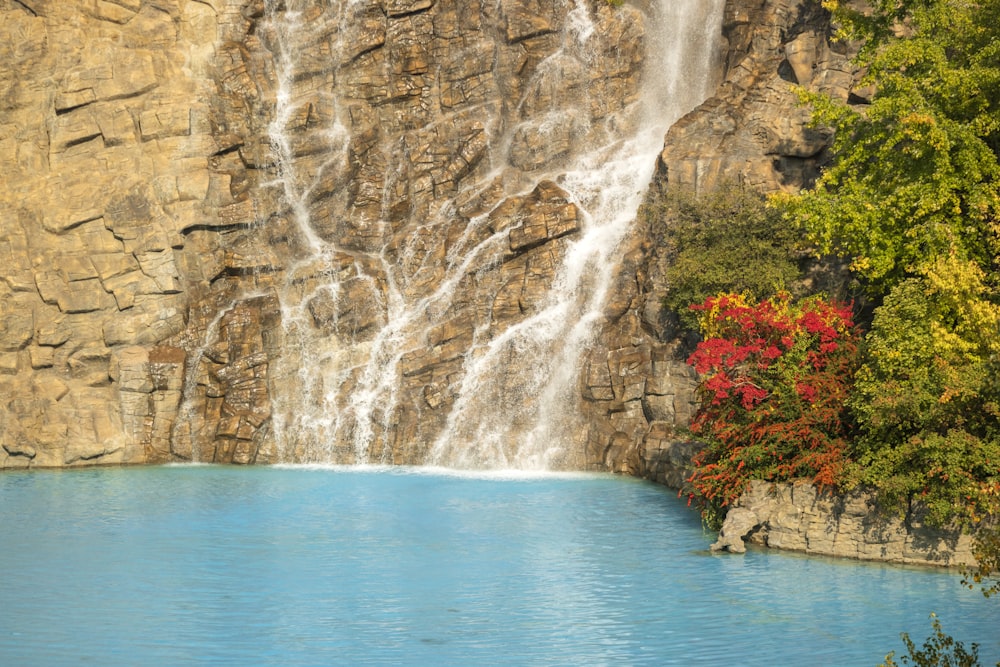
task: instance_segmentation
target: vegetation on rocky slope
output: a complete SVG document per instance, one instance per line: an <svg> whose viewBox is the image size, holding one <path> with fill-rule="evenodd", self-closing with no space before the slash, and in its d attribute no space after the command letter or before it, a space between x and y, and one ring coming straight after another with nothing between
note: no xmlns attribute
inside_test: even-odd
<svg viewBox="0 0 1000 667"><path fill-rule="evenodd" d="M704 302L709 297L726 292L734 292L753 300L765 299L783 289L799 291L796 287L803 274L799 259L805 256L799 247L799 232L787 224L781 207L769 205L765 195L728 182L707 196L698 197L685 190L671 191L645 206L642 214L648 218L671 220L669 233L664 240L669 257L665 278L670 287L663 305L677 315L682 326L694 330L698 328L699 316L688 305Z"/></svg>
<svg viewBox="0 0 1000 667"><path fill-rule="evenodd" d="M955 518L975 524L997 509L1000 484L1000 384L997 379L1000 332L1000 295L997 271L1000 251L1000 44L997 40L998 1L974 3L951 0L924 0L899 3L879 2L870 16L830 2L849 37L865 40L858 60L878 92L863 111L814 97L818 120L835 127L834 161L815 188L793 202L793 215L821 250L851 257L853 270L866 281L873 297L881 302L865 340L862 362L850 401L859 431L855 442L856 480L872 485L897 502L919 497L930 509L931 519L940 522Z"/></svg>
<svg viewBox="0 0 1000 667"><path fill-rule="evenodd" d="M875 488L890 505L903 509L921 502L933 523L957 522L973 530L1000 517L1000 113L1000 0L875 0L870 14L831 0L824 3L842 26L842 36L863 43L856 61L876 91L869 104L850 104L803 92L803 99L814 106L816 123L835 129L832 160L814 188L795 197L782 196L752 213L761 231L774 228L774 211L783 211L817 254L845 257L873 309L862 314L863 338L838 306L815 294L796 301L783 291L795 274L800 250L781 233L775 235L759 282L752 284L731 267L733 257L758 262L760 239L747 231L740 209L703 204L697 213L682 214L675 235L677 258L668 307L696 304L703 339L689 361L702 373L701 408L692 428L708 445L691 480L709 515L717 515L752 477L779 481L795 474L847 488L861 484ZM979 552L982 568L969 579L990 588L1000 563L1000 543L994 533L983 533ZM689 220L709 219L705 230L728 227L737 241L700 243ZM692 252L713 255L701 278L685 277ZM819 335L819 322L833 333Z"/></svg>
<svg viewBox="0 0 1000 667"><path fill-rule="evenodd" d="M691 431L706 439L706 447L693 459L697 470L690 480L709 509L733 504L743 492L749 478L785 481L807 476L820 486L831 486L841 479L848 460L849 418L846 399L857 356L857 337L849 308L833 305L818 296L794 302L786 291L755 304L734 293L710 298L692 308L702 313L701 328L706 337L688 360L704 378L700 388L702 404L691 425Z"/></svg>
<svg viewBox="0 0 1000 667"><path fill-rule="evenodd" d="M793 215L821 251L850 256L853 270L866 281L873 297L880 302L863 346L861 363L849 403L858 426L853 453L856 465L851 481L869 484L899 502L918 499L929 508L931 521L958 520L974 526L997 512L1000 500L1000 276L1000 47L997 36L1000 1L914 0L907 2L876 2L874 13L864 14L829 1L847 36L865 43L858 60L878 92L863 110L814 98L818 119L835 127L834 161L815 188L793 201Z"/></svg>

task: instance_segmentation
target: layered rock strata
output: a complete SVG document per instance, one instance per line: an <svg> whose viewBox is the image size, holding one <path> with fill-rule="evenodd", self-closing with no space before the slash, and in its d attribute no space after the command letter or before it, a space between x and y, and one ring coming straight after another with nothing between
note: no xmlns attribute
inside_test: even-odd
<svg viewBox="0 0 1000 667"><path fill-rule="evenodd" d="M186 351L174 338L186 329L189 306L223 269L220 227L226 227L225 210L244 196L230 176L213 104L217 46L225 36L224 26L240 22L239 5L222 0L2 0L0 10L0 152L4 165L0 194L0 468L146 462L170 458L172 431L181 399Z"/></svg>
<svg viewBox="0 0 1000 667"><path fill-rule="evenodd" d="M871 92L858 87L859 73L851 66L848 46L833 39L829 15L815 1L771 0L758 3L728 1L723 27L726 44L725 77L714 95L670 128L650 190L650 197L675 187L707 193L720 184L737 183L765 192L796 191L811 184L824 161L830 138L828 131L810 128L810 110L801 104L797 89L823 93L853 104L863 104ZM599 345L587 353L582 392L589 425L587 437L588 459L615 471L640 475L679 487L689 474L687 466L692 448L677 431L688 424L696 405L696 376L684 362L691 349L677 333L661 304L670 286L664 278L670 259L664 239L670 235L670 221L640 217L622 255L623 260Z"/></svg>
<svg viewBox="0 0 1000 667"><path fill-rule="evenodd" d="M426 305L427 323L405 342L398 364L399 398L372 419L387 425L370 447L394 462L420 462L451 407L472 337L495 336L535 313L578 226L579 211L547 174L557 175L586 147L606 141L607 127L632 123L643 51L643 14L633 7L520 0L472 4L449 0L269 3L240 0L3 0L0 146L9 168L0 187L2 237L0 359L0 468L197 460L249 462L302 459L323 428L296 430L299 413L326 411L326 388L300 377L305 367L345 369L332 376L349 392L363 380L363 357L386 322L393 299L432 300L453 254L488 242L500 249L458 276L454 297ZM315 355L311 345L323 339L351 338L351 352ZM356 448L336 443L324 458L356 460ZM291 25L301 46L291 55L281 31ZM571 31L582 10L589 36ZM569 47L587 37L587 55ZM291 434L277 447L275 431Z"/></svg>
<svg viewBox="0 0 1000 667"><path fill-rule="evenodd" d="M191 444L173 452L221 461L293 461L423 463L435 455L435 444L445 427L461 430L453 416L472 359L488 355L490 344L538 313L581 226L580 211L554 179L585 151L608 140L608 128L631 124L640 83L645 19L635 7L611 8L605 3L507 1L478 5L449 0L406 2L314 2L249 5L245 36L227 52L242 81L221 91L226 115L249 120L231 128L231 141L255 193L253 214L260 226L244 230L230 249L233 267L215 286L275 300L273 309L257 309L241 335L264 343L236 350L230 341L225 356L211 353L224 333L207 321L189 323L206 350L188 370L193 381L185 398L195 418L179 427ZM519 355L504 353L503 372L491 376L491 390L515 421L529 420L534 401L526 384L534 371ZM227 373L258 384L259 392L219 381ZM582 458L571 455L570 467L583 466Z"/></svg>
<svg viewBox="0 0 1000 667"><path fill-rule="evenodd" d="M911 508L904 516L888 514L877 506L875 499L869 494L857 492L836 496L821 492L809 483L779 484L754 481L727 515L718 540L711 549L743 553L748 543L818 555L911 564L950 566L970 566L975 564L972 536L957 529L949 530L927 526L922 520L920 507Z"/></svg>

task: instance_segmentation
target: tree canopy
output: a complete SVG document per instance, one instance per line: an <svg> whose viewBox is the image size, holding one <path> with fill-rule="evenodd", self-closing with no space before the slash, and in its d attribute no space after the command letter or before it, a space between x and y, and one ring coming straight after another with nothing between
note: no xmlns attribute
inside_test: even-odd
<svg viewBox="0 0 1000 667"><path fill-rule="evenodd" d="M863 42L857 61L876 91L870 104L853 106L816 95L802 95L815 106L816 121L834 127L833 161L813 188L788 202L794 219L820 251L844 255L879 303L862 348L862 361L849 402L860 430L854 444L855 481L873 485L899 502L919 497L930 507L932 520L978 521L997 510L996 494L1000 484L1000 340L1000 109L1000 0L874 0L871 12L860 12L834 0L825 3L842 27L842 36Z"/></svg>
<svg viewBox="0 0 1000 667"><path fill-rule="evenodd" d="M683 190L664 193L644 206L642 215L670 222L663 239L672 257L664 277L669 288L663 305L677 315L682 326L697 331L699 317L688 307L720 293L741 294L752 300L766 299L781 290L792 289L802 275L798 262L804 255L797 230L787 224L781 206L771 205L763 194L734 184L724 184L712 192L698 196Z"/></svg>
<svg viewBox="0 0 1000 667"><path fill-rule="evenodd" d="M877 90L870 104L853 107L816 95L804 95L816 107L816 121L835 128L834 160L813 189L797 200L796 216L820 250L850 256L853 269L870 283L874 292L884 294L906 277L925 275L929 263L946 254L961 262L974 262L995 282L1000 242L1000 50L997 30L1000 11L999 0L877 0L872 14L863 14L832 1L825 3L841 22L844 37L864 40L857 64L867 70L866 79Z"/></svg>

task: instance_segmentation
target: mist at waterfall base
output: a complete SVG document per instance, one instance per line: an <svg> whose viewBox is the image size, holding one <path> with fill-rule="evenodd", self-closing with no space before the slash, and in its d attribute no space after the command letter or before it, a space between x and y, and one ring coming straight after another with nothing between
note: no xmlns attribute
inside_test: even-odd
<svg viewBox="0 0 1000 667"><path fill-rule="evenodd" d="M0 477L0 529L5 546L0 555L0 663L4 665L638 665L875 665L892 649L903 649L898 633L908 630L918 641L930 633L929 612L936 611L948 632L965 642L979 641L986 665L1000 655L1000 605L962 587L957 573L812 558L753 549L743 557L708 553L712 538L675 492L646 482L605 476L456 473L421 469L184 466L6 474Z"/></svg>

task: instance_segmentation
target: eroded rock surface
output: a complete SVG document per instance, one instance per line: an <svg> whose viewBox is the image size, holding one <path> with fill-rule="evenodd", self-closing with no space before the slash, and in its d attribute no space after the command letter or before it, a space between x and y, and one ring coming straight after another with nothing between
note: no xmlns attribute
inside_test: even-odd
<svg viewBox="0 0 1000 667"><path fill-rule="evenodd" d="M3 1L0 9L0 156L5 166L0 185L0 468L162 461L171 458L171 432L179 410L186 351L169 340L187 327L189 305L220 270L218 234L209 237L193 230L218 226L220 209L236 200L222 157L214 108L216 53L226 23L240 20L238 3L223 0Z"/></svg>
<svg viewBox="0 0 1000 667"><path fill-rule="evenodd" d="M614 9L603 2L560 0L410 0L264 2L257 0L0 0L0 152L7 165L0 198L0 468L201 459L242 463L295 460L422 462L441 452L438 434L447 427L478 438L475 419L454 420L474 360L491 357L499 369L476 411L498 405L525 425L539 416L538 366L514 344L495 350L509 332L536 317L583 227L583 214L559 181L576 159L631 128L644 79L645 2ZM739 178L768 189L797 187L813 176L828 138L805 128L806 112L796 105L792 84L863 99L816 3L730 0L725 14L725 80L715 97L674 126L667 138L655 187L710 186L721 178ZM637 227L619 250L621 263L603 310L605 325L583 353L578 395L558 417L569 444L555 465L631 472L680 486L692 446L676 435L694 410L694 378L658 307L664 258L658 252L659 229ZM389 369L391 400L360 403L382 381L377 369Z"/></svg>
<svg viewBox="0 0 1000 667"><path fill-rule="evenodd" d="M727 6L723 29L728 43L727 76L714 97L698 110L672 127L661 155L660 179L705 192L722 182L737 182L766 191L785 190L793 193L814 181L824 160L831 137L827 129L810 127L810 107L801 103L795 89L824 94L846 102L865 104L872 90L859 88L859 74L850 62L852 44L833 40L829 15L819 3L802 0L769 0L758 3L730 1Z"/></svg>
<svg viewBox="0 0 1000 667"><path fill-rule="evenodd" d="M0 396L0 468L200 459L243 463L303 458L323 431L297 422L302 412L323 413L328 389L301 377L303 367L326 371L348 392L364 383L364 356L377 347L395 300L427 301L426 323L392 344L399 394L371 447L395 462L420 461L453 402L472 338L496 335L535 312L579 223L577 210L557 184L547 180L583 148L604 140L605 126L629 124L628 107L637 100L643 49L643 16L633 6L614 11L603 3L513 0L481 4L449 0L267 3L253 0L5 0L1 1L0 149L8 168L0 188ZM490 246L482 263L463 268L447 301L435 297L454 257L479 245ZM584 59L568 26L574 11L586 11L595 29ZM357 459L357 449L342 441L321 455L337 461ZM324 338L351 340L350 350L318 352L312 344ZM284 450L276 449L275 418L288 436Z"/></svg>
<svg viewBox="0 0 1000 667"><path fill-rule="evenodd" d="M722 30L727 44L724 79L713 96L669 129L650 193L678 187L707 193L720 184L741 183L765 192L796 191L811 184L824 160L830 137L826 132L809 128L809 110L801 105L795 91L797 86L861 104L867 91L857 90L858 73L850 66L847 45L832 41L829 15L816 3L803 0L767 0L763 2L728 1ZM589 426L586 443L588 460L616 471L644 476L680 488L690 473L689 460L696 448L681 435L696 408L696 376L684 362L691 349L681 338L662 305L668 286L664 277L670 259L662 242L669 220L647 220L638 222L625 252L599 345L588 352L582 390Z"/></svg>

